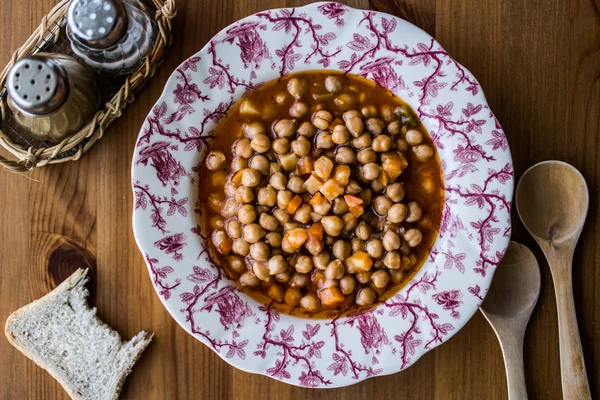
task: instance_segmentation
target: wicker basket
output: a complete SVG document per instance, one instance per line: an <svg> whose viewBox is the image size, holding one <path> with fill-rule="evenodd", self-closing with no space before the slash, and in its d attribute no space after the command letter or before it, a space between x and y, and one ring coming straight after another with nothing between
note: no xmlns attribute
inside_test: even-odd
<svg viewBox="0 0 600 400"><path fill-rule="evenodd" d="M0 131L0 145L13 155L15 159L8 159L0 155L0 165L13 172L22 172L50 164L78 160L96 141L102 137L106 129L116 118L120 117L123 109L134 100L134 93L138 91L154 73L163 60L166 48L171 44L171 22L176 13L175 0L152 0L156 9L156 16L159 32L155 45L141 66L134 72L125 78L123 84L108 100L87 125L78 132L55 145L46 146L29 143L32 145L22 145L14 142L14 135L9 135L6 129L9 124L8 118L11 114L6 103L6 90L0 91L0 109L2 125ZM56 44L60 36L64 33L65 17L70 0L62 0L43 18L41 23L24 44L14 52L10 60L0 75L0 88L4 88L8 72L14 63L24 56L43 51L49 47Z"/></svg>

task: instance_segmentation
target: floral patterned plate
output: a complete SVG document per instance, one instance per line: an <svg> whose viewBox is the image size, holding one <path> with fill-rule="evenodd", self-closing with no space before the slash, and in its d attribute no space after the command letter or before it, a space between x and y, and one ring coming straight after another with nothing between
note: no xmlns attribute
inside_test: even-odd
<svg viewBox="0 0 600 400"><path fill-rule="evenodd" d="M242 19L217 34L202 50L179 66L167 82L163 94L146 119L139 136L133 157L132 180L135 201L133 223L136 240L145 258L153 284L166 308L182 327L238 369L267 375L290 384L312 387L338 387L353 384L370 377L394 373L407 368L427 352L450 338L471 318L482 301L496 267L507 247L510 234L510 211L513 188L513 168L505 135L490 109L476 79L427 34L404 20L382 13L358 10L336 3L316 3L300 8L265 11ZM363 75L392 90L415 109L436 143L443 167L446 193L442 226L429 259L408 285L387 302L361 315L333 320L307 320L280 314L258 303L237 290L209 257L195 217L199 206L195 200L202 186L197 177L211 132L235 102L250 88L291 72L326 68Z"/></svg>

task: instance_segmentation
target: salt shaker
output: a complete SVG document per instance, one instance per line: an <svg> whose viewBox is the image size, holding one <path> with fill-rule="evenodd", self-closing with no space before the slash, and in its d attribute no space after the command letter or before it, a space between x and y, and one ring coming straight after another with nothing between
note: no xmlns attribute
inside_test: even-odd
<svg viewBox="0 0 600 400"><path fill-rule="evenodd" d="M15 63L9 72L6 83L8 94L7 104L12 111L15 119L19 124L29 129L39 139L54 142L59 142L82 128L85 124L91 120L99 104L99 94L94 73L71 57L63 54L38 53L38 54L25 57Z"/></svg>
<svg viewBox="0 0 600 400"><path fill-rule="evenodd" d="M158 30L156 21L147 6L139 0L71 0L67 12L67 33L73 52L91 67L97 71L117 75L129 74L140 66L153 47L156 39Z"/></svg>

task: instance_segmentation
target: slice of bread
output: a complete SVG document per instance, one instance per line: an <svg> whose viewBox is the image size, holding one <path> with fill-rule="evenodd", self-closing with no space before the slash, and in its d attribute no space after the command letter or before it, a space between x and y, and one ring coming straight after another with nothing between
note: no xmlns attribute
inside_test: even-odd
<svg viewBox="0 0 600 400"><path fill-rule="evenodd" d="M79 269L50 293L16 311L8 317L5 328L5 333L11 344L41 367L48 371L63 387L73 399L84 400L114 400L118 398L126 377L141 354L154 336L143 331L124 344L118 334L96 316L96 309L90 309L87 303L88 291L85 286L87 270Z"/></svg>

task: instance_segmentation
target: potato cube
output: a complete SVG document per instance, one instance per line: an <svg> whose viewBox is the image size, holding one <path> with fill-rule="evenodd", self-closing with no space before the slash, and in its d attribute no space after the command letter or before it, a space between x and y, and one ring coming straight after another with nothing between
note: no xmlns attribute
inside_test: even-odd
<svg viewBox="0 0 600 400"><path fill-rule="evenodd" d="M284 236L284 240L288 242L293 248L299 249L307 240L309 236L306 230L302 228L294 228L285 231Z"/></svg>
<svg viewBox="0 0 600 400"><path fill-rule="evenodd" d="M396 152L391 155L387 157L383 160L382 167L388 177L390 182L393 182L404 170L408 166L408 162L405 157L401 154Z"/></svg>
<svg viewBox="0 0 600 400"><path fill-rule="evenodd" d="M247 117L257 117L261 115L261 113L259 108L257 104L256 104L252 101L248 99L246 99L241 103L239 111L240 115Z"/></svg>
<svg viewBox="0 0 600 400"><path fill-rule="evenodd" d="M373 265L373 261L371 257L367 253L363 251L358 251L351 256L345 259L344 262L347 272L351 274L370 271L370 270Z"/></svg>
<svg viewBox="0 0 600 400"><path fill-rule="evenodd" d="M305 187L308 192L312 195L313 195L319 191L319 189L323 184L323 182L317 177L315 173L313 173L305 182Z"/></svg>
<svg viewBox="0 0 600 400"><path fill-rule="evenodd" d="M299 158L297 163L298 169L298 173L302 175L306 174L310 174L313 170L314 164L312 157L308 156L304 156Z"/></svg>
<svg viewBox="0 0 600 400"><path fill-rule="evenodd" d="M344 193L344 186L340 185L337 181L333 179L329 179L323 184L319 190L326 199L331 202L336 198Z"/></svg>
<svg viewBox="0 0 600 400"><path fill-rule="evenodd" d="M325 156L321 156L314 164L314 168L315 172L320 178L325 179L329 179L330 175L333 168L333 162L329 158Z"/></svg>
<svg viewBox="0 0 600 400"><path fill-rule="evenodd" d="M291 171L295 169L297 165L298 159L296 155L292 153L288 153L286 154L278 155L279 161L285 171Z"/></svg>
<svg viewBox="0 0 600 400"><path fill-rule="evenodd" d="M347 165L339 165L335 168L334 177L335 181L337 181L340 185L345 186L348 184L350 176L350 167Z"/></svg>

